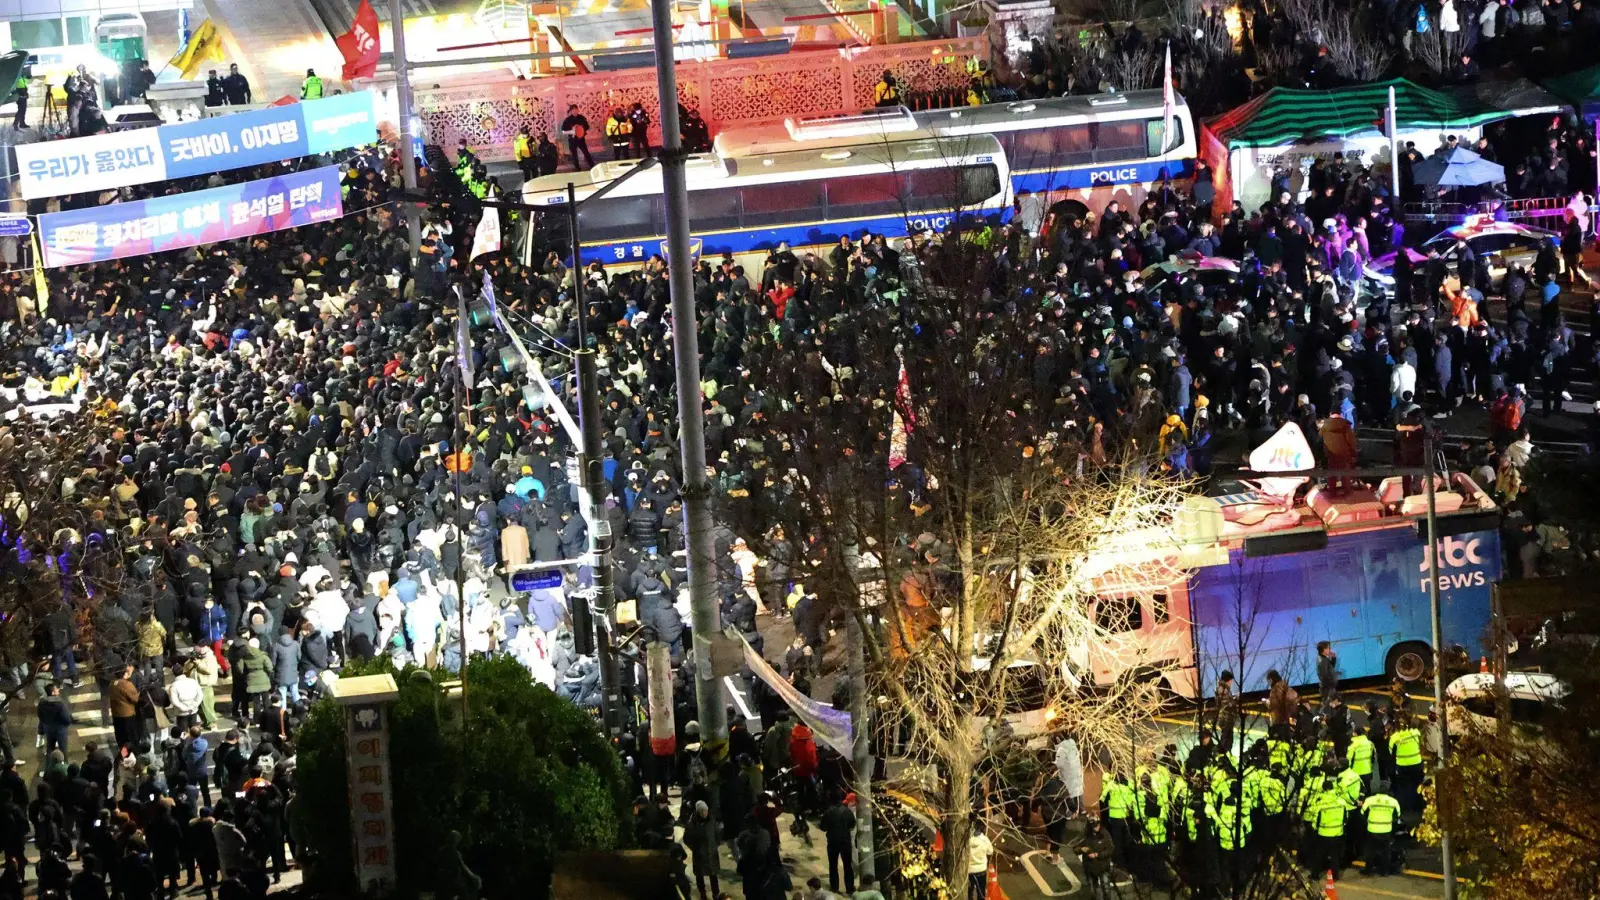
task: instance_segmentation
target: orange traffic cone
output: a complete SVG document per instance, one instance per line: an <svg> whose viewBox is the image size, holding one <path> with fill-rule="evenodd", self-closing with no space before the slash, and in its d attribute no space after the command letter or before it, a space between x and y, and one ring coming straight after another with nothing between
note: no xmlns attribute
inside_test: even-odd
<svg viewBox="0 0 1600 900"><path fill-rule="evenodd" d="M1333 871L1328 869L1326 876L1324 888L1326 900L1338 900L1338 893Z"/></svg>
<svg viewBox="0 0 1600 900"><path fill-rule="evenodd" d="M987 879L987 900L1009 900L1001 887L996 868L992 859L988 864Z"/></svg>

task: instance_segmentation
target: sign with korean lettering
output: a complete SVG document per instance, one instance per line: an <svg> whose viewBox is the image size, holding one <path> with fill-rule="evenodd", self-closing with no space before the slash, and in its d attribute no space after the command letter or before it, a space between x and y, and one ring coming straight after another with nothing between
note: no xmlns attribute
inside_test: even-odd
<svg viewBox="0 0 1600 900"><path fill-rule="evenodd" d="M22 198L31 199L73 193L102 191L164 180L167 176L159 135L160 128L124 131L68 140L46 141L15 145Z"/></svg>
<svg viewBox="0 0 1600 900"><path fill-rule="evenodd" d="M143 200L40 215L39 228L45 266L52 268L161 252L256 235L338 218L343 214L338 166L330 166L227 186Z"/></svg>
<svg viewBox="0 0 1600 900"><path fill-rule="evenodd" d="M371 92L359 92L156 127L66 140L17 145L20 188L25 199L113 189L177 178L192 177L350 148L377 141L376 116Z"/></svg>
<svg viewBox="0 0 1600 900"><path fill-rule="evenodd" d="M392 794L390 782L388 714L387 703L381 702L351 703L345 707L349 790L352 810L352 833L358 882L364 892L393 886L396 878L395 849L393 834Z"/></svg>

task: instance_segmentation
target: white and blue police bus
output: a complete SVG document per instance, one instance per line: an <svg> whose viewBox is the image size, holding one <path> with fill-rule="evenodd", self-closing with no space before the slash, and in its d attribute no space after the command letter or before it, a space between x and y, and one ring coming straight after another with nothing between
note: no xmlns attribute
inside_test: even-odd
<svg viewBox="0 0 1600 900"><path fill-rule="evenodd" d="M1067 205L1098 214L1107 203L1116 199L1127 209L1143 201L1146 193L1165 182L1176 188L1192 182L1198 145L1189 109L1181 96L1176 97L1172 118L1173 134L1167 136L1161 89L1032 100L914 113L920 131L943 137L992 134L1000 143L1010 165L1013 191L1044 195L1055 210Z"/></svg>
<svg viewBox="0 0 1600 900"><path fill-rule="evenodd" d="M701 257L761 255L785 242L797 254L828 249L843 237L859 238L864 232L893 238L927 230L940 231L1010 212L1010 173L998 141L989 135L888 141L871 137L752 155L699 154L688 157L686 173L692 243ZM665 206L659 167L641 172L591 203L584 200L640 163L610 160L583 172L550 174L528 182L523 189L524 202L551 212L563 212L570 181L580 204L579 227L585 262L598 261L609 265L642 263L654 255L665 256Z"/></svg>
<svg viewBox="0 0 1600 900"><path fill-rule="evenodd" d="M1148 192L1164 183L1186 188L1193 178L1198 140L1189 108L1181 96L1175 97L1172 136L1166 135L1166 118L1160 89L1131 92L1041 99L914 112L898 107L868 111L852 116L786 120L780 123L736 126L717 135L716 150L727 156L757 155L807 147L829 147L862 140L891 142L941 137L994 136L1009 163L1013 192L1042 195L1055 210L1098 211L1114 199L1127 208L1142 202Z"/></svg>

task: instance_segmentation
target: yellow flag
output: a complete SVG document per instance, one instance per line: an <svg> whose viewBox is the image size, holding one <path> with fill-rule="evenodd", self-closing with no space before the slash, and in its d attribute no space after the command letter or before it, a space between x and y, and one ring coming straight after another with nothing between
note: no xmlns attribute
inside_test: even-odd
<svg viewBox="0 0 1600 900"><path fill-rule="evenodd" d="M36 312L41 317L45 314L49 298L49 289L42 265L42 257L37 235L31 236L34 265L34 283L37 297Z"/></svg>
<svg viewBox="0 0 1600 900"><path fill-rule="evenodd" d="M197 75L202 65L207 61L222 61L226 58L220 33L208 17L197 27L184 47L170 60L169 65L179 70L181 79L191 79Z"/></svg>

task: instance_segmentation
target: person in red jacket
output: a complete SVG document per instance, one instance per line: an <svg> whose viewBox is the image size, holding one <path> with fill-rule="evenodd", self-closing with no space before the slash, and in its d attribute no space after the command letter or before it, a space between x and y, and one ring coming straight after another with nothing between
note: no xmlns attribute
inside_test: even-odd
<svg viewBox="0 0 1600 900"><path fill-rule="evenodd" d="M787 305L796 294L796 290L792 283L780 280L766 293L773 306L775 320L781 323L784 319Z"/></svg>
<svg viewBox="0 0 1600 900"><path fill-rule="evenodd" d="M790 756L793 766L793 774L798 793L799 806L801 811L813 811L817 805L816 776L818 765L817 749L811 729L803 723L795 725L791 734L790 743Z"/></svg>

